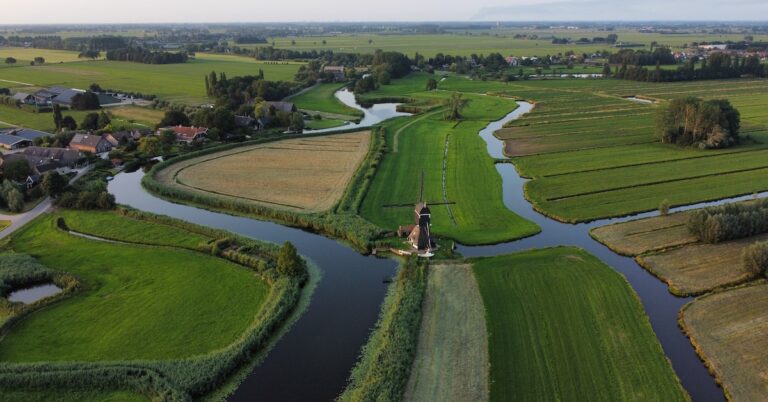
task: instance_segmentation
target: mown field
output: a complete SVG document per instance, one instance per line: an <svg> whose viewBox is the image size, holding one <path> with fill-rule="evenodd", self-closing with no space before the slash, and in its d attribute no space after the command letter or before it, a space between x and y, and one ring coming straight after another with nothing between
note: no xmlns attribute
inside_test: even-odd
<svg viewBox="0 0 768 402"><path fill-rule="evenodd" d="M470 264L434 264L429 267L426 293L423 306L421 325L417 351L403 400L416 402L431 400L463 402L467 401L482 402L488 400L488 337L481 329L486 327L484 306Z"/></svg>
<svg viewBox="0 0 768 402"><path fill-rule="evenodd" d="M709 367L714 370L729 399L735 402L764 400L768 390L768 316L768 284L763 280L752 284L734 289L701 297L686 305L681 314L681 323Z"/></svg>
<svg viewBox="0 0 768 402"><path fill-rule="evenodd" d="M581 249L561 247L474 260L474 270L486 310L490 363L490 401L568 401L572 400L685 401L686 396L660 346L638 299L623 277Z"/></svg>
<svg viewBox="0 0 768 402"><path fill-rule="evenodd" d="M546 214L563 221L587 221L610 216L618 216L655 209L664 198L674 206L767 190L768 154L768 80L747 79L656 84L614 80L592 80L582 79L516 82L508 84L490 82L477 83L456 76L440 82L440 89L463 90L475 87L484 91L504 93L537 102L534 111L496 134L506 141L506 150L522 175L534 179L526 184L526 195L535 207ZM739 146L724 150L700 150L660 144L654 134L656 106L630 102L622 97L640 95L663 101L682 96L729 99L741 112L743 141Z"/></svg>
<svg viewBox="0 0 768 402"><path fill-rule="evenodd" d="M290 101L296 104L299 109L304 110L311 114L314 112L321 112L334 114L342 116L350 116L349 120L354 120L354 118L362 116L362 112L356 109L346 106L335 97L333 94L347 84L330 83L325 84L319 84L310 90L291 98Z"/></svg>
<svg viewBox="0 0 768 402"><path fill-rule="evenodd" d="M31 314L18 322L0 342L0 362L153 360L179 358L201 354L229 345L248 328L269 293L269 286L255 276L252 271L204 253L178 248L111 243L86 239L66 233L55 226L56 217L63 216L72 229L122 240L156 244L170 244L187 232L178 228L136 221L113 214L98 213L92 216L81 213L71 213L46 215L29 224L13 235L9 245L15 251L32 255L45 265L75 275L83 284L82 291L49 307ZM195 234L192 241L204 239Z"/></svg>
<svg viewBox="0 0 768 402"><path fill-rule="evenodd" d="M552 36L577 40L581 38L605 37L609 32L584 29L576 30L557 29L541 30L503 28L490 30L481 29L465 30L455 30L445 34L349 34L303 37L277 37L268 39L269 44L259 45L237 45L246 48L250 48L270 45L274 42L275 47L296 50L329 50L340 53L372 53L379 49L390 51L399 51L412 56L417 52L428 57L441 53L455 55L488 54L492 52L499 52L505 55L528 56L564 53L570 50L580 53L591 52L611 48L606 44L551 44ZM616 33L621 41L646 44L646 50L652 41L678 48L686 43L706 41L743 40L743 35L691 34L669 35L656 34L625 30L618 30L610 33ZM539 35L540 39L514 39L515 34ZM755 40L766 39L768 36L755 35Z"/></svg>
<svg viewBox="0 0 768 402"><path fill-rule="evenodd" d="M13 47L0 47L0 69L28 65L37 57L43 57L46 64L53 64L67 62L79 61L77 52L62 50L42 49ZM12 57L17 60L17 64L7 64L4 62L7 57ZM7 86L7 83L0 81L0 87Z"/></svg>
<svg viewBox="0 0 768 402"><path fill-rule="evenodd" d="M55 132L55 127L52 112L45 112L37 113L31 108L20 108L4 105L0 105L0 127L11 126L17 126L35 129L48 132ZM137 125L144 128L149 127L153 128L162 119L164 111L135 106L119 106L105 109L102 109L112 115L112 120L117 124ZM79 125L87 114L93 111L86 111L63 110L63 116L72 116Z"/></svg>
<svg viewBox="0 0 768 402"><path fill-rule="evenodd" d="M44 87L56 85L78 88L86 88L94 82L105 88L149 94L153 94L164 100L192 104L206 103L208 100L205 94L204 76L212 71L223 72L230 76L257 75L260 69L264 71L265 79L291 81L301 64L290 62L271 63L258 61L247 57L198 53L194 59L182 64L155 65L114 61L81 61L39 66L19 65L15 67L0 69L0 81L7 80L25 83L35 87ZM9 83L9 87L24 90L25 85Z"/></svg>
<svg viewBox="0 0 768 402"><path fill-rule="evenodd" d="M428 203L444 203L447 199L452 205L435 205L431 208L433 233L452 238L466 244L496 243L527 236L538 232L538 227L514 214L503 205L501 180L486 149L486 144L477 133L488 124L518 107L512 100L466 93L463 97L468 101L462 122L445 121L440 110L408 118L402 118L385 123L387 152L376 172L361 209L361 216L384 228L395 229L400 225L410 224L413 220L412 205L419 201L423 173L424 182L423 197ZM417 74L368 94L366 98L397 95L412 98L419 102L440 104L451 93L445 92L424 92L427 75Z"/></svg>
<svg viewBox="0 0 768 402"><path fill-rule="evenodd" d="M591 236L620 254L636 257L636 262L669 285L670 292L680 296L697 295L721 288L735 285L754 279L755 275L744 266L742 256L744 249L754 243L767 240L768 235L760 235L713 244L702 244L686 227L691 212L681 212L666 216L660 216L635 220L596 228L591 230Z"/></svg>
<svg viewBox="0 0 768 402"><path fill-rule="evenodd" d="M250 147L234 149L186 160L160 172L158 179L171 186L178 186L197 192L213 194L223 197L245 200L266 206L305 212L318 212L331 208L342 196L350 179L369 150L371 131L316 137L285 140Z"/></svg>

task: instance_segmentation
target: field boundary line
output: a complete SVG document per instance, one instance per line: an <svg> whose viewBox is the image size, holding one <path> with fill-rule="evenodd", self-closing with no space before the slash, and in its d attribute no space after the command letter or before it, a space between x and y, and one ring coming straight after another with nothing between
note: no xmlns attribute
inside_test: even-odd
<svg viewBox="0 0 768 402"><path fill-rule="evenodd" d="M449 216L453 224L453 226L457 226L457 223L450 207L447 192L447 166L448 160L449 144L450 134L447 134L445 140L444 153L442 175L442 184L443 202L444 202Z"/></svg>
<svg viewBox="0 0 768 402"><path fill-rule="evenodd" d="M589 147L577 148L562 150L547 152L534 153L515 155L511 155L507 154L505 149L505 156L512 158L545 155L567 153L578 151L583 151L588 150L599 149L614 148L632 145L637 145L653 143L658 142L655 140L651 141L634 142L622 144L617 144L601 146ZM506 145L506 140L504 140Z"/></svg>
<svg viewBox="0 0 768 402"><path fill-rule="evenodd" d="M400 133L414 124L423 120L427 118L442 112L442 107L438 111L432 112L425 114L420 117L413 120L406 124L395 132L393 135L393 153L398 153L398 138Z"/></svg>

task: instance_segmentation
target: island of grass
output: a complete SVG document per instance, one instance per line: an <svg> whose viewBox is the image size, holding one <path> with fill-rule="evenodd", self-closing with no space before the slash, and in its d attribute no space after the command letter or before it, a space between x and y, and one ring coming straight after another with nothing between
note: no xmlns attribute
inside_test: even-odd
<svg viewBox="0 0 768 402"><path fill-rule="evenodd" d="M341 198L352 176L369 150L371 134L370 130L351 133L305 138L288 139L256 145L236 148L182 161L160 171L156 178L166 186L179 187L187 191L253 203L273 208L302 212L320 212L330 209Z"/></svg>
<svg viewBox="0 0 768 402"><path fill-rule="evenodd" d="M18 317L0 329L4 335L0 343L0 386L25 392L61 387L63 396L89 389L130 391L126 398L135 392L151 399L161 395L170 399L204 395L212 391L265 344L273 331L291 311L297 299L301 279L276 273L273 263L278 252L275 247L232 237L222 232L154 215L121 209L117 211L62 211L41 216L13 235L7 246L11 251L30 255L49 268L74 276L79 283L76 289L48 306ZM41 363L40 367L14 363ZM134 377L125 370L143 373Z"/></svg>
<svg viewBox="0 0 768 402"><path fill-rule="evenodd" d="M639 301L624 278L592 256L580 249L561 247L473 260L474 270L486 312L490 363L490 401L558 401L579 399L637 401L686 401L687 397L661 348Z"/></svg>
<svg viewBox="0 0 768 402"><path fill-rule="evenodd" d="M342 118L342 120L353 120L358 119L364 115L360 110L350 107L344 104L335 97L335 93L347 85L336 83L325 83L319 84L289 99L301 110L311 115L320 114L330 118Z"/></svg>

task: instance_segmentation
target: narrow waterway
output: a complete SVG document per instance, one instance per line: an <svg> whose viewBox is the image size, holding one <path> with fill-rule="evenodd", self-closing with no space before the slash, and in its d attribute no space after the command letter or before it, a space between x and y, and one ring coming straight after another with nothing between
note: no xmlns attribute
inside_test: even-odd
<svg viewBox="0 0 768 402"><path fill-rule="evenodd" d="M655 211L626 217L600 220L581 224L566 224L549 218L535 211L524 196L525 179L521 178L512 163L501 163L496 165L503 181L503 197L505 205L515 213L538 224L542 230L540 234L517 241L487 246L471 247L459 245L457 251L468 257L474 257L506 254L529 249L565 245L583 248L625 276L640 298L654 330L665 352L682 383L694 401L725 401L725 396L696 354L691 344L677 325L678 311L692 298L680 298L669 293L666 285L638 265L633 258L618 255L590 237L589 231L593 228L609 224L658 215ZM518 102L519 108L502 119L491 124L479 133L486 142L490 156L497 159L507 159L503 153L504 143L492 134L507 122L518 118L533 109L533 105L527 102ZM692 205L672 209L673 212L750 199L751 195ZM764 198L768 193L757 195Z"/></svg>
<svg viewBox="0 0 768 402"><path fill-rule="evenodd" d="M312 130L304 130L304 133L319 133L358 128L367 128L386 120L396 117L409 116L412 114L397 111L398 103L387 103L375 104L369 108L364 108L357 103L354 93L345 88L334 93L334 96L341 102L347 106L363 112L364 116L358 123L350 122L343 126L324 129Z"/></svg>

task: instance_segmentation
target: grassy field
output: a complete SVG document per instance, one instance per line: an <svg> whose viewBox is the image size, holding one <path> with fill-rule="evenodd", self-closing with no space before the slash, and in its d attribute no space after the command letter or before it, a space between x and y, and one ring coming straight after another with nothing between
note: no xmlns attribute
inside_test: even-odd
<svg viewBox="0 0 768 402"><path fill-rule="evenodd" d="M0 124L5 123L5 126L18 126L50 132L55 131L52 112L47 112L37 113L31 108L20 108L4 105L0 105ZM109 108L104 110L113 115L112 119L117 123L135 123L141 126L153 127L162 119L164 112L161 110L150 109L136 106L120 106ZM72 116L79 125L87 114L91 112L87 111L82 111L66 110L62 112L64 116Z"/></svg>
<svg viewBox="0 0 768 402"><path fill-rule="evenodd" d="M461 402L466 401L484 402L488 400L488 342L486 334L479 330L486 326L482 299L470 265L466 264L454 264L450 265L430 265L426 294L423 306L421 328L416 355L403 401L421 401L432 400Z"/></svg>
<svg viewBox="0 0 768 402"><path fill-rule="evenodd" d="M495 401L557 401L584 400L659 401L685 401L686 396L661 348L639 301L624 278L582 250L571 248L553 248L497 257L474 260L474 270L485 306L491 363L490 382L490 400Z"/></svg>
<svg viewBox="0 0 768 402"><path fill-rule="evenodd" d="M259 310L269 291L268 285L255 277L252 271L203 253L175 248L112 243L90 240L71 235L55 228L56 214L43 216L13 235L10 246L15 251L30 254L46 265L76 275L84 285L84 289L76 295L22 319L0 342L0 361L9 362L54 361L95 361L180 358L200 354L228 345L244 332ZM97 234L114 234L127 240L140 239L143 224L143 241L165 244L185 232L181 229L142 223L115 215L111 218L105 214L75 213L65 213L74 229L86 232L104 224L112 226L98 230Z"/></svg>
<svg viewBox="0 0 768 402"><path fill-rule="evenodd" d="M369 150L370 130L360 132L310 138L285 140L244 148L238 148L184 161L160 172L158 178L168 184L200 192L249 201L268 206L304 212L318 212L331 208L343 194L350 179Z"/></svg>
<svg viewBox="0 0 768 402"><path fill-rule="evenodd" d="M361 111L345 105L334 96L334 93L347 84L330 83L325 84L319 84L310 90L291 98L291 102L295 103L299 109L307 111L311 114L314 112L323 112L341 115L351 116L350 120L363 115Z"/></svg>
<svg viewBox="0 0 768 402"><path fill-rule="evenodd" d="M536 208L553 217L565 221L587 221L603 217L618 216L655 209L665 198L674 206L750 193L768 189L767 173L768 139L768 80L746 79L655 84L616 80L594 80L584 79L528 81L507 84L495 82L477 82L458 77L451 77L439 84L442 90L477 90L502 93L537 102L534 111L498 132L497 136L506 141L506 150L522 175L533 179L526 184L526 194ZM654 135L656 106L634 103L623 98L631 95L642 95L663 101L681 96L697 96L705 98L727 98L740 110L742 119L742 135L745 139L739 146L724 150L699 150L659 144Z"/></svg>
<svg viewBox="0 0 768 402"><path fill-rule="evenodd" d="M323 119L321 120L312 120L305 123L305 129L314 130L325 129L343 126L347 124L347 121L340 120L334 119Z"/></svg>
<svg viewBox="0 0 768 402"><path fill-rule="evenodd" d="M361 208L361 216L380 226L394 230L400 225L413 223L412 209L407 207L386 207L395 204L411 205L419 200L422 172L424 177L423 199L432 203L455 202L450 205L435 205L431 208L433 233L452 238L466 244L496 243L527 236L538 232L538 227L514 214L503 205L501 180L486 149L486 144L477 133L489 123L517 108L516 104L508 99L478 95L467 92L464 96L468 103L463 113L465 118L460 123L445 121L440 111L385 123L388 151L378 169ZM421 74L415 75L365 95L370 98L396 94L413 98L420 102L439 103L451 93L445 92L422 92L428 76Z"/></svg>
<svg viewBox="0 0 768 402"><path fill-rule="evenodd" d="M557 54L572 50L578 53L587 53L610 48L605 44L588 44L582 45L572 44L560 45L551 43L552 36L577 40L583 37L606 37L606 32L586 29L572 30L561 29L541 30L503 28L490 30L456 30L446 34L350 34L304 37L277 37L269 39L270 44L274 43L275 47L297 50L329 50L339 53L373 53L376 49L399 51L413 56L417 52L429 57L439 53L468 56L472 54L487 54L493 52L499 52L505 55L527 56ZM717 40L743 40L743 35L689 34L674 35L648 34L632 31L621 30L612 32L618 34L620 41L645 44L647 48L653 40L660 44L678 47L686 43ZM515 34L538 35L540 39L514 39ZM764 39L768 36L756 35L754 40ZM243 47L255 47L268 45L239 45Z"/></svg>
<svg viewBox="0 0 768 402"><path fill-rule="evenodd" d="M719 288L736 285L755 278L744 266L742 259L743 250L751 244L768 239L768 234L714 244L702 244L686 229L690 212L680 212L666 216L660 216L635 220L596 228L591 230L591 236L619 254L636 257L637 263L668 284L671 292L676 295L685 296L702 294Z"/></svg>
<svg viewBox="0 0 768 402"><path fill-rule="evenodd" d="M698 298L683 309L681 316L681 323L708 365L716 374L730 400L735 402L764 400L768 390L768 308L768 285L764 280L750 285Z"/></svg>
<svg viewBox="0 0 768 402"><path fill-rule="evenodd" d="M205 94L204 76L212 71L223 72L229 76L256 75L263 69L266 80L292 80L300 65L296 63L283 62L277 63L259 62L251 58L235 56L198 53L194 59L182 64L155 65L114 61L83 61L41 66L20 66L0 69L0 80L8 80L26 83L38 87L57 85L79 88L86 88L94 82L105 88L156 95L162 99L177 102L193 104L207 103L208 99ZM23 85L9 83L9 87L23 89Z"/></svg>
<svg viewBox="0 0 768 402"><path fill-rule="evenodd" d="M47 391L20 391L4 390L0 396L0 402L148 402L147 398L143 396L128 392L123 392L119 391L113 392L85 391L79 391L60 389Z"/></svg>
<svg viewBox="0 0 768 402"><path fill-rule="evenodd" d="M46 64L55 64L67 62L79 61L78 52L63 50L42 49L13 47L0 47L0 69L28 65L37 57L43 57ZM9 57L13 57L17 60L17 64L5 64L4 60ZM6 86L5 84L0 79L0 86Z"/></svg>

